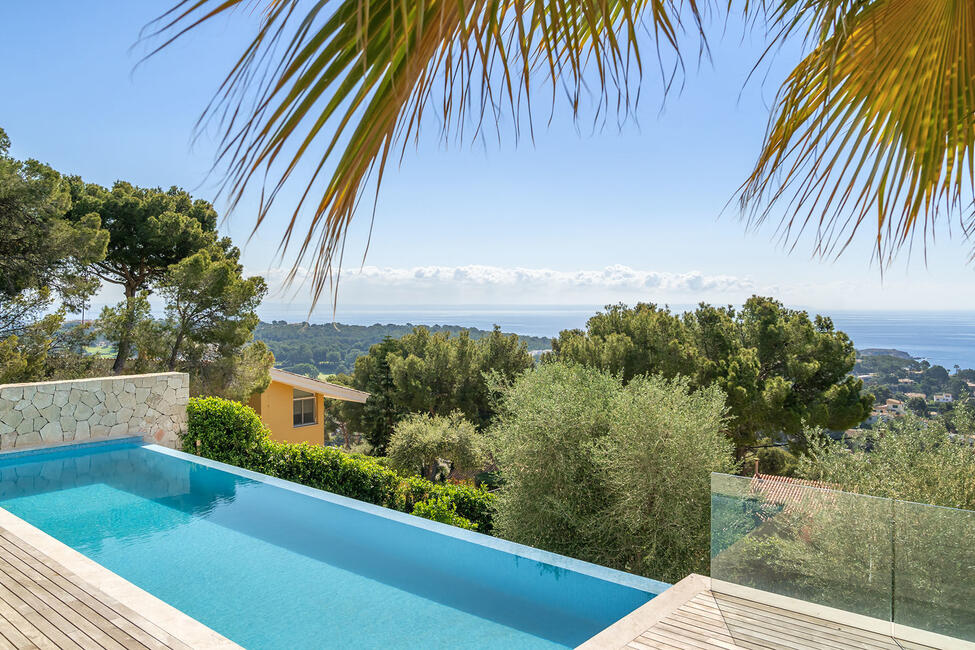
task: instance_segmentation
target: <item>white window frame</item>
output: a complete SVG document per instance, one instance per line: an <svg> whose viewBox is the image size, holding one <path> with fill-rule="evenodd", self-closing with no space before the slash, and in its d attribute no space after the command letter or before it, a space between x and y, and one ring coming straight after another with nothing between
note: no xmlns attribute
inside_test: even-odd
<svg viewBox="0 0 975 650"><path fill-rule="evenodd" d="M316 425L317 423L317 395L297 388L293 388L293 428L297 428ZM309 422L304 421L306 414L305 405L311 403L311 416L312 420ZM295 411L295 406L301 403L301 423L295 422L295 418L299 415Z"/></svg>

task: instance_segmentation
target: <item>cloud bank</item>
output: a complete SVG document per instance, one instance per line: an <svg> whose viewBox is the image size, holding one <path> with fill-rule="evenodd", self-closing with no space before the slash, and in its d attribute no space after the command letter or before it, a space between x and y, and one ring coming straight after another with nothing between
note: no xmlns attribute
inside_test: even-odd
<svg viewBox="0 0 975 650"><path fill-rule="evenodd" d="M595 270L560 270L545 268L507 267L483 265L419 266L404 268L370 266L342 271L339 288L339 301L344 304L445 304L450 303L557 304L646 300L653 301L701 300L738 301L754 292L756 287L749 278L723 274L711 275L697 271L677 272L635 269L627 266L615 265ZM283 285L287 269L275 269L266 275L272 291L270 301L298 300L307 295L306 272L299 272L297 282L289 289Z"/></svg>

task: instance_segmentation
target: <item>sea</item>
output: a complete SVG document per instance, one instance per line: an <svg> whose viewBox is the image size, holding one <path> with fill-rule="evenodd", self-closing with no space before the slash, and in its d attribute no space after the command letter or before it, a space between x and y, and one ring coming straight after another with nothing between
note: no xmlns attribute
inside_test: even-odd
<svg viewBox="0 0 975 650"><path fill-rule="evenodd" d="M810 310L810 315L818 313L831 317L836 328L848 334L857 348L891 348L903 351L919 359L926 359L933 365L942 365L950 371L957 365L962 368L975 368L975 311L884 311ZM503 331L535 336L554 337L562 330L585 327L587 319L603 307L592 305L552 306L441 305L344 307L340 305L334 315L334 322L358 325L395 324L454 325L490 329L497 323ZM323 316L317 313L309 319L307 312L295 306L277 305L261 311L263 320L280 319L290 321L333 322L331 309ZM693 305L670 305L673 311L692 309Z"/></svg>

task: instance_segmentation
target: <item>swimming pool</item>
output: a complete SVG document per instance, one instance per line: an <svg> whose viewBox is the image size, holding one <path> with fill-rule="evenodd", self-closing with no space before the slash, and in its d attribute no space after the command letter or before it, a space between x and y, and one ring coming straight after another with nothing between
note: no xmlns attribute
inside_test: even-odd
<svg viewBox="0 0 975 650"><path fill-rule="evenodd" d="M668 585L433 522L160 447L131 441L77 446L20 455L0 456L0 506L246 648L562 648L577 645L663 591Z"/></svg>

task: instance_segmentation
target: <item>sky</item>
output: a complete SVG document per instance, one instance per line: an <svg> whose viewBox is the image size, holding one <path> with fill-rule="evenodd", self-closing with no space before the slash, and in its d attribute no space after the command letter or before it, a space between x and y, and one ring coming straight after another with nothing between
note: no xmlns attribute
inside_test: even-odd
<svg viewBox="0 0 975 650"><path fill-rule="evenodd" d="M593 130L590 119L574 120L560 103L550 124L536 125L535 136L515 143L503 127L502 141L443 143L434 124L426 125L417 143L386 171L370 233L370 208L361 211L349 234L335 315L364 306L451 305L572 305L646 301L662 303L739 303L753 293L775 296L789 305L820 310L975 310L970 245L958 233L939 232L936 241L902 256L884 274L871 259L870 233L864 231L838 261L814 258L812 239L801 239L792 251L777 242L774 222L749 230L729 203L757 156L778 82L798 57L798 46L783 48L757 78L747 79L763 48L763 38L732 22L710 26L711 60L689 60L682 84L664 97L659 79L649 69L633 119ZM252 237L256 201L251 195L230 215L211 172L217 141L212 131L193 139L197 119L258 23L256 17L242 12L188 36L140 64L147 47L139 32L170 4L156 1L68 1L0 4L0 62L0 124L12 140L12 155L37 158L59 170L108 186L119 178L147 187L177 185L212 201L225 218L220 229L240 245L247 273L265 275L272 289L264 305L300 311L312 308L308 284L283 285L295 251L280 252L277 246L298 192L289 187L266 222ZM321 320L332 316L328 297L313 312ZM95 307L121 297L110 289L98 297Z"/></svg>

